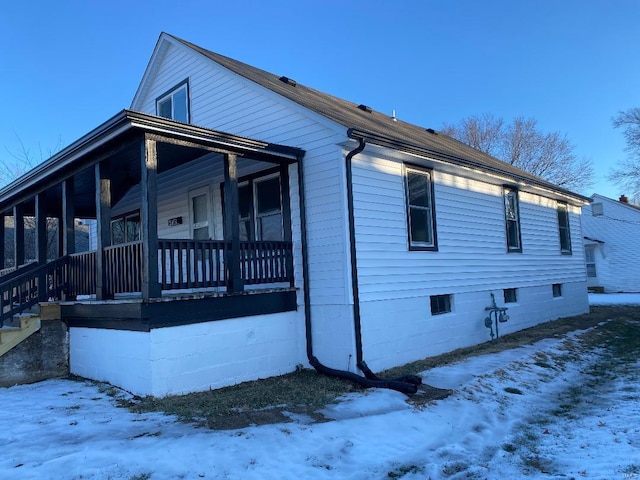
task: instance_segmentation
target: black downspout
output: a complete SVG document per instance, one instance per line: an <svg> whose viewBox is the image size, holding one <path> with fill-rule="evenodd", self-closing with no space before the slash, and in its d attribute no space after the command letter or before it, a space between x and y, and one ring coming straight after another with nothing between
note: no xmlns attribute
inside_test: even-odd
<svg viewBox="0 0 640 480"><path fill-rule="evenodd" d="M359 293L355 223L353 184L352 161L353 157L363 151L366 145L365 138L355 135L349 129L348 136L353 139L358 140L359 145L346 155L346 173L349 231L351 267L353 306L354 323L356 350L356 365L364 374L366 378L376 381L387 381L374 374L364 360L362 342L362 334ZM392 380L397 382L406 383L413 387L413 393L417 392L417 386L423 382L420 376L408 375Z"/></svg>
<svg viewBox="0 0 640 480"><path fill-rule="evenodd" d="M306 351L309 362L319 373L352 381L366 388L376 387L393 389L404 393L411 394L416 393L417 389L417 385L413 383L393 380L372 379L361 376L349 371L333 369L322 364L313 353L312 328L308 266L308 262L306 213L303 162L301 156L297 162L299 197L300 195L301 237L301 245L303 276L303 293L305 320L306 340Z"/></svg>
<svg viewBox="0 0 640 480"><path fill-rule="evenodd" d="M346 155L346 176L347 202L349 229L351 274L353 304L356 356L356 364L360 370L365 371L360 367L364 362L363 356L362 337L358 278L357 261L357 255L355 233L355 222L352 173L352 160L354 156L362 152L366 145L364 138L360 137L358 146Z"/></svg>

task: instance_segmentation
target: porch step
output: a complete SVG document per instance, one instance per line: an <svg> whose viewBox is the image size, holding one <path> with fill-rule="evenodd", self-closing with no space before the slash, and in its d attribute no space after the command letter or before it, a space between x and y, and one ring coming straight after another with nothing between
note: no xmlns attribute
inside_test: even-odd
<svg viewBox="0 0 640 480"><path fill-rule="evenodd" d="M40 329L41 325L41 321L39 316L28 314L18 316L19 322L19 326L5 326L0 329L0 357L2 356L15 347L31 335Z"/></svg>

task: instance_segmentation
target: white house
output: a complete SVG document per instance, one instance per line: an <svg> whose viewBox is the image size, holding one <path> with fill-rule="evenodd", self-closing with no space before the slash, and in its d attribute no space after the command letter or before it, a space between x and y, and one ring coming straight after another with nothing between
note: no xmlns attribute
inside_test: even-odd
<svg viewBox="0 0 640 480"><path fill-rule="evenodd" d="M590 289L609 293L616 292L640 292L640 212L640 207L630 204L624 194L619 200L615 200L595 194L590 199L590 204L583 206L582 219L582 224L587 272L587 284Z"/></svg>
<svg viewBox="0 0 640 480"><path fill-rule="evenodd" d="M57 301L70 327L71 370L75 374L116 384L137 394L166 395L209 389L292 371L300 364L358 380L387 368L489 340L491 332L484 323L490 307L505 308L510 320L499 325L502 334L589 310L580 216L587 199L483 154L447 136L306 87L285 76L274 75L162 33L129 110L121 112L0 193L0 211L15 216L40 211L41 216L56 216L66 226L70 217L97 218L97 250L87 255L61 250L69 277L89 270L89 281L69 281L47 297Z"/></svg>

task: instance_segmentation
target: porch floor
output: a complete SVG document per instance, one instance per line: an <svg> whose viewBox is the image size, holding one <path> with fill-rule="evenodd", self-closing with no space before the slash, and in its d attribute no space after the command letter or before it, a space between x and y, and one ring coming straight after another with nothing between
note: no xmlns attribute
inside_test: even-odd
<svg viewBox="0 0 640 480"><path fill-rule="evenodd" d="M153 329L251 316L271 314L297 310L296 293L297 289L291 286L262 288L249 288L243 292L231 293L218 289L195 289L162 291L162 297L144 301L139 294L119 294L112 300L97 300L88 296L71 301L48 302L40 304L43 313L47 311L65 321L71 327L101 328L122 330L149 331Z"/></svg>

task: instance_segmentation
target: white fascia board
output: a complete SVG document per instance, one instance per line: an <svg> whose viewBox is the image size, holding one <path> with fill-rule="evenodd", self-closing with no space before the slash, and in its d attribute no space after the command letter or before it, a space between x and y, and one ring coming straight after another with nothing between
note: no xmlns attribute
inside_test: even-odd
<svg viewBox="0 0 640 480"><path fill-rule="evenodd" d="M364 151L386 158L398 160L405 156L409 162L413 158L419 159L435 165L439 165L436 170L455 175L466 177L496 185L502 185L509 184L514 185L521 190L539 194L548 198L565 201L573 205L581 207L589 204L589 202L579 197L570 195L524 181L510 176L506 173L502 175L497 173L483 170L479 168L475 168L457 163L453 161L449 162L443 160L395 149L396 155L388 155L389 147L381 146L375 144L367 143ZM354 139L340 144L347 149L352 150L358 144Z"/></svg>
<svg viewBox="0 0 640 480"><path fill-rule="evenodd" d="M170 43L177 46L179 44L163 31L157 41L152 54L137 89L130 106L131 110L140 110L140 103L142 98L144 97L150 83L157 72L162 59L166 52Z"/></svg>

